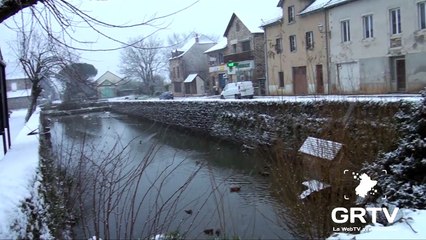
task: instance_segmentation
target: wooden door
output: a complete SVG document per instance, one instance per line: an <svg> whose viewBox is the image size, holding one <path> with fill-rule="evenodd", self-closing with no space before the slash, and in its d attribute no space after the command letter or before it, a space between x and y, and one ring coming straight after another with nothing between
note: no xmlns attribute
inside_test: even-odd
<svg viewBox="0 0 426 240"><path fill-rule="evenodd" d="M405 63L405 59L396 59L395 61L396 71L397 89L397 91L405 91L406 89L406 74Z"/></svg>
<svg viewBox="0 0 426 240"><path fill-rule="evenodd" d="M304 95L308 94L308 87L306 75L306 67L304 66L300 67L293 67L293 78L294 90L294 94L299 95Z"/></svg>
<svg viewBox="0 0 426 240"><path fill-rule="evenodd" d="M319 94L323 94L324 92L323 72L323 70L322 65L316 65L316 92Z"/></svg>

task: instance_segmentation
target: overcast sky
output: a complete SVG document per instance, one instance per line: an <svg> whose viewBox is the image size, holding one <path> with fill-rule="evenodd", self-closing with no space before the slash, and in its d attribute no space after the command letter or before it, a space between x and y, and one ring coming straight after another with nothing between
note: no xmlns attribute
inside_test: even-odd
<svg viewBox="0 0 426 240"><path fill-rule="evenodd" d="M159 16L171 13L192 5L187 9L163 20L155 22L159 27L167 27L156 35L160 38L165 39L174 32L179 33L187 33L193 31L203 34L222 36L233 12L237 13L241 11L253 17L254 20L267 20L275 18L281 14L280 8L276 7L278 0L176 0L82 0L73 0L72 3L92 16L109 23L118 24L126 24L139 22L150 19L154 16ZM14 26L13 20L19 21L21 17L19 13L13 19L9 19L0 25L0 44L7 66L7 76L11 78L24 76L16 61L16 57L11 48L16 42L16 33L9 29L5 25ZM98 69L98 77L108 70L119 75L120 51L111 52L82 52L80 61L92 64ZM94 44L79 47L98 49L119 47L120 44L109 41L90 29L74 28L74 38L95 42ZM115 29L101 29L102 32L126 42L130 38L146 35L155 31L150 27L141 27L132 29L121 30Z"/></svg>

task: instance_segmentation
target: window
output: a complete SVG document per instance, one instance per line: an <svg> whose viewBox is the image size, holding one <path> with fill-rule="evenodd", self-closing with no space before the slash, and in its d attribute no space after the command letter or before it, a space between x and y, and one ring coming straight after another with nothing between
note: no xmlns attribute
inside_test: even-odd
<svg viewBox="0 0 426 240"><path fill-rule="evenodd" d="M289 6L288 9L288 22L291 23L295 21L295 10L294 6Z"/></svg>
<svg viewBox="0 0 426 240"><path fill-rule="evenodd" d="M281 38L277 38L275 44L275 50L277 54L278 52L278 54L282 52L282 40Z"/></svg>
<svg viewBox="0 0 426 240"><path fill-rule="evenodd" d="M306 32L305 38L306 42L306 49L313 49L314 47L313 32L311 31L307 32Z"/></svg>
<svg viewBox="0 0 426 240"><path fill-rule="evenodd" d="M342 42L349 42L350 40L350 21L348 20L343 20L345 21L341 21L341 30Z"/></svg>
<svg viewBox="0 0 426 240"><path fill-rule="evenodd" d="M11 85L11 90L13 91L17 91L18 87L17 88L17 83L16 82L12 82Z"/></svg>
<svg viewBox="0 0 426 240"><path fill-rule="evenodd" d="M218 56L218 64L220 64L224 63L224 57L223 53L219 53Z"/></svg>
<svg viewBox="0 0 426 240"><path fill-rule="evenodd" d="M234 53L238 52L237 51L237 45L236 44L232 44L233 52Z"/></svg>
<svg viewBox="0 0 426 240"><path fill-rule="evenodd" d="M419 28L422 29L426 29L426 2L419 2L418 5L418 12Z"/></svg>
<svg viewBox="0 0 426 240"><path fill-rule="evenodd" d="M245 51L249 51L251 50L250 47L250 41L243 41L245 42L241 42L242 51L245 52Z"/></svg>
<svg viewBox="0 0 426 240"><path fill-rule="evenodd" d="M289 36L290 51L293 52L297 51L296 50L296 36L294 35L293 35Z"/></svg>
<svg viewBox="0 0 426 240"><path fill-rule="evenodd" d="M177 70L177 78L180 78L180 68L178 65Z"/></svg>
<svg viewBox="0 0 426 240"><path fill-rule="evenodd" d="M401 27L401 15L400 10L401 9L398 8L390 10L390 15L391 33L394 34L399 34L402 32Z"/></svg>
<svg viewBox="0 0 426 240"><path fill-rule="evenodd" d="M284 75L282 71L280 71L279 73L278 71L279 81L279 87L282 88L284 87Z"/></svg>
<svg viewBox="0 0 426 240"><path fill-rule="evenodd" d="M363 22L363 29L364 39L372 38L374 37L373 32L373 16L371 15L365 15L367 16L363 16L362 20Z"/></svg>
<svg viewBox="0 0 426 240"><path fill-rule="evenodd" d="M239 32L240 30L240 25L238 21L236 24L236 31Z"/></svg>

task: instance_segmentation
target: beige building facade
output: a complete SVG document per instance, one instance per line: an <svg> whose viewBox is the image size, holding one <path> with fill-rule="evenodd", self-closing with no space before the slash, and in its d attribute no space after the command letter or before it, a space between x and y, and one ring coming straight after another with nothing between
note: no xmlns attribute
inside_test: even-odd
<svg viewBox="0 0 426 240"><path fill-rule="evenodd" d="M324 11L320 8L313 8L310 6L316 7L312 1L306 0L280 0L278 5L282 10L283 14L281 19L263 25L266 35L266 54L267 74L269 94L274 95L292 95L321 94L328 93L327 36L324 30L326 25L326 16Z"/></svg>

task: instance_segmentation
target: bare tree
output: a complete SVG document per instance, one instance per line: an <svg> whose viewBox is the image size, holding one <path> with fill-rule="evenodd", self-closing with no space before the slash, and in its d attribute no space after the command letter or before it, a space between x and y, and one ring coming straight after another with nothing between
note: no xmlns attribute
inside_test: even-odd
<svg viewBox="0 0 426 240"><path fill-rule="evenodd" d="M37 27L41 28L52 41L58 44L75 50L92 51L110 51L119 50L123 48L133 46L160 31L168 27L168 23L164 20L191 7L201 0L194 0L194 2L175 11L161 15L154 14L151 18L141 20L135 23L118 25L102 21L90 15L85 11L74 5L68 0L4 0L0 2L0 23L2 23L7 19L27 8L29 10L33 20L37 23ZM78 39L75 35L75 27L85 28L89 28L96 32L102 38L107 39L118 44L118 46L109 48L95 48L77 47L71 43L88 44L92 44L97 42L89 42ZM130 44L106 33L104 30L110 28L115 29L119 29L129 28L134 29L148 27L154 30L144 38ZM59 26L59 28L53 26Z"/></svg>
<svg viewBox="0 0 426 240"><path fill-rule="evenodd" d="M142 92L149 94L153 94L155 90L156 86L162 86L163 84L156 76L160 75L166 68L167 63L166 52L161 41L153 36L142 41L136 40L130 40L128 44L133 46L122 50L120 72L130 79L140 81L142 82ZM132 42L138 42L135 44Z"/></svg>
<svg viewBox="0 0 426 240"><path fill-rule="evenodd" d="M27 32L23 30L18 34L20 35L18 45L16 51L17 56L25 74L31 82L31 87L30 104L24 121L28 121L32 114L36 110L37 102L41 94L43 89L42 85L48 83L53 72L56 71L56 68L67 62L69 58L72 58L71 54L63 48L61 48L49 41L40 34L31 30Z"/></svg>

